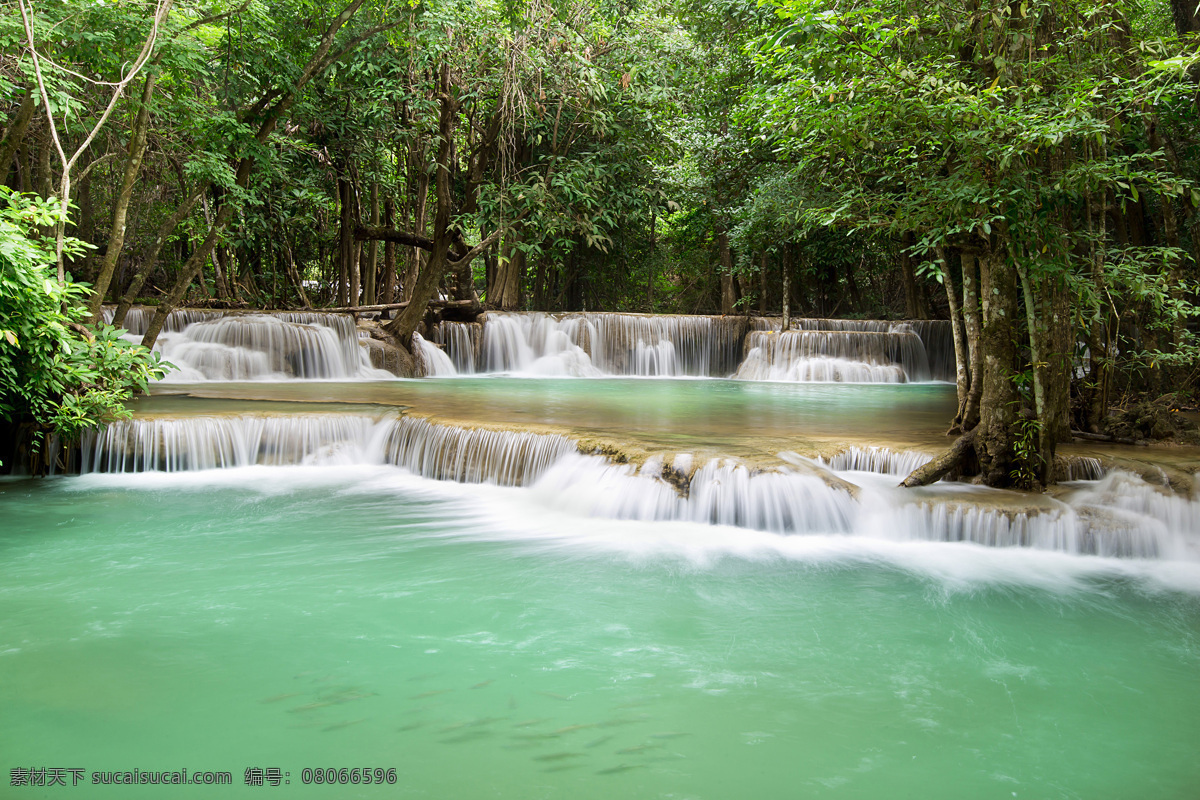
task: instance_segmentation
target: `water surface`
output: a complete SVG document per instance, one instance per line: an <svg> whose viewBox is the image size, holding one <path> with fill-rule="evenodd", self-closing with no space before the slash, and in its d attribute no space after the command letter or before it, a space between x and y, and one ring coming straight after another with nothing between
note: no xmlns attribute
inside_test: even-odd
<svg viewBox="0 0 1200 800"><path fill-rule="evenodd" d="M6 766L232 770L234 791L191 788L76 789L90 797L258 796L270 789L241 787L244 768L277 766L292 773L288 796L821 798L1192 798L1200 776L1194 748L1200 740L1200 575L1193 564L1114 560L960 545L763 534L723 527L589 520L535 507L527 490L435 483L386 467L254 468L171 475L122 475L0 483L0 554L6 569L0 588L0 748ZM401 779L392 787L298 787L305 766L396 767Z"/></svg>

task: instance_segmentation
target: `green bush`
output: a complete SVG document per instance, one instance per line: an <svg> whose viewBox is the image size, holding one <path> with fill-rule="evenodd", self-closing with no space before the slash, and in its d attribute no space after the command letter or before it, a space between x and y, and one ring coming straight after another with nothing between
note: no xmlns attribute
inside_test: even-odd
<svg viewBox="0 0 1200 800"><path fill-rule="evenodd" d="M118 330L108 325L86 325L88 286L68 281L59 283L54 272L55 255L52 244L38 232L56 223L59 217L57 201L17 193L0 186L0 416L10 427L31 426L35 450L48 434L57 434L65 441L74 441L85 428L130 415L123 402L146 390L149 380L162 377L169 366L145 348L122 339ZM68 254L81 254L86 246L76 240L68 240Z"/></svg>

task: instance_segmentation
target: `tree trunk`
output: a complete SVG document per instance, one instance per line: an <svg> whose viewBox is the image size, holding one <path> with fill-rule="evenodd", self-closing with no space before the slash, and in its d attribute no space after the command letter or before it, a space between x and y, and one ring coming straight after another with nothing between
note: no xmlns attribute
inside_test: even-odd
<svg viewBox="0 0 1200 800"><path fill-rule="evenodd" d="M150 103L154 93L158 75L154 70L146 74L140 105L132 127L127 148L128 155L120 188L114 202L111 226L106 251L95 280L88 308L93 323L99 320L101 306L108 291L116 264L124 245L127 214L134 187L139 176L146 147L150 116Z"/></svg>
<svg viewBox="0 0 1200 800"><path fill-rule="evenodd" d="M364 279L364 303L370 305L375 304L377 299L378 241L371 241L368 246L368 251L363 275ZM378 186L378 182L373 180L371 184L370 195L372 225L376 226L380 225L380 212Z"/></svg>
<svg viewBox="0 0 1200 800"><path fill-rule="evenodd" d="M354 240L353 235L354 221L352 209L351 186L343 171L339 173L337 180L340 213L339 218L338 279L337 300L338 306L353 306L358 304L357 294L351 290L352 279L351 278L354 249Z"/></svg>
<svg viewBox="0 0 1200 800"><path fill-rule="evenodd" d="M27 87L18 110L11 123L5 128L3 138L0 138L0 183L6 182L13 159L20 148L26 132L33 117L36 109L36 95L34 87Z"/></svg>
<svg viewBox="0 0 1200 800"><path fill-rule="evenodd" d="M519 309L521 305L521 289L524 281L525 265L525 253L519 246L523 229L522 225L513 225L505 235L500 258L494 275L495 286L488 294L490 306L507 311Z"/></svg>
<svg viewBox="0 0 1200 800"><path fill-rule="evenodd" d="M927 319L928 315L919 293L912 259L909 250L915 243L914 233L906 232L901 239L900 259L906 307L906 314L909 319Z"/></svg>
<svg viewBox="0 0 1200 800"><path fill-rule="evenodd" d="M717 241L720 263L720 314L725 315L733 315L736 301L733 268L733 258L729 243L728 236L723 224L718 224L717 231Z"/></svg>
<svg viewBox="0 0 1200 800"><path fill-rule="evenodd" d="M387 331L398 339L404 347L411 349L411 338L423 318L426 309L445 273L452 237L449 228L451 212L450 155L457 115L456 102L452 99L448 64L443 62L439 71L439 100L440 104L439 127L440 135L435 173L435 192L437 203L433 235L434 247L412 290L409 306L387 327Z"/></svg>
<svg viewBox="0 0 1200 800"><path fill-rule="evenodd" d="M149 251L144 256L138 269L118 304L112 324L121 327L128 310L136 299L146 280L157 264L159 255L167 239L179 224L190 214L207 190L207 184L193 192L159 228Z"/></svg>
<svg viewBox="0 0 1200 800"><path fill-rule="evenodd" d="M396 278L396 246L394 242L387 241L384 248L384 271L382 289L380 299L383 304L393 303ZM385 200L384 225L389 228L395 226L395 203L393 198L389 197Z"/></svg>
<svg viewBox="0 0 1200 800"><path fill-rule="evenodd" d="M424 165L424 147L414 143L410 149L410 169L417 174L417 194L414 203L414 218L413 233L422 236L426 234L428 203L429 176ZM413 249L409 254L402 283L402 299L411 301L424 256L420 251Z"/></svg>
<svg viewBox="0 0 1200 800"><path fill-rule="evenodd" d="M927 485L937 481L954 470L962 466L970 456L974 447L975 431L970 431L960 436L954 443L949 450L916 469L911 473L900 483L901 487L910 488Z"/></svg>
<svg viewBox="0 0 1200 800"><path fill-rule="evenodd" d="M958 410L949 432L954 435L964 433L963 427L970 390L970 373L968 363L968 353L961 310L958 298L958 290L954 281L954 271L946 250L939 247L938 255L949 306L953 340L956 360L956 384L958 404Z"/></svg>
<svg viewBox="0 0 1200 800"><path fill-rule="evenodd" d="M785 331L790 330L791 323L790 314L790 297L791 293L790 278L790 266L789 251L790 245L786 243L782 247L781 261L782 283L782 318L781 331Z"/></svg>
<svg viewBox="0 0 1200 800"><path fill-rule="evenodd" d="M962 306L963 326L967 347L969 387L966 404L956 421L961 430L971 430L978 424L980 416L980 405L983 388L982 376L984 367L981 343L982 333L980 314L979 279L979 258L973 253L961 252L961 259L963 286L963 301Z"/></svg>
<svg viewBox="0 0 1200 800"><path fill-rule="evenodd" d="M1012 474L1017 465L1014 444L1014 429L1017 418L1019 399L1013 380L1016 363L1017 282L1014 267L1006 260L1004 247L997 247L988 251L979 258L981 298L981 326L980 347L982 360L980 418L975 440L975 446L984 483L994 487L1008 487L1015 481Z"/></svg>

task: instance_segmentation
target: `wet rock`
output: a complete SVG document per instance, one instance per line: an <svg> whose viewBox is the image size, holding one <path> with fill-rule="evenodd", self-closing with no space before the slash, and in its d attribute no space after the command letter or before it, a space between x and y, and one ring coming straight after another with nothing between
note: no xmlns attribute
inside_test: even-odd
<svg viewBox="0 0 1200 800"><path fill-rule="evenodd" d="M385 370L399 377L406 378L416 377L417 373L416 363L412 355L402 348L377 339L363 339L360 344L366 347L373 367Z"/></svg>

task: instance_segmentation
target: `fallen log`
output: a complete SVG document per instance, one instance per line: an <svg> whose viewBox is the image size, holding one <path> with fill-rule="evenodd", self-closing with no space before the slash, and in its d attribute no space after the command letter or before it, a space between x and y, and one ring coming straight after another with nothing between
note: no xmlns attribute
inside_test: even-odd
<svg viewBox="0 0 1200 800"><path fill-rule="evenodd" d="M943 477L960 464L972 452L976 428L969 432L960 436L946 452L911 472L899 485L905 488L910 488L927 485L936 481Z"/></svg>
<svg viewBox="0 0 1200 800"><path fill-rule="evenodd" d="M377 312L386 310L405 309L410 305L410 300L399 303L325 308L314 308L313 311L335 313ZM462 310L469 309L474 306L482 309L474 300L435 300L428 303L428 308L458 309Z"/></svg>

